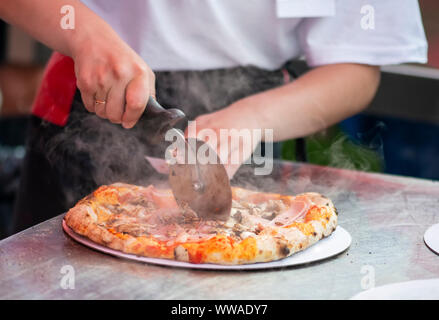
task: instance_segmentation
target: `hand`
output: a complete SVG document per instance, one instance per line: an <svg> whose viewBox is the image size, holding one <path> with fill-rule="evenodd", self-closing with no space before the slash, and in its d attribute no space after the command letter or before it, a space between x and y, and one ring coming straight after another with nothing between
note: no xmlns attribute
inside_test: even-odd
<svg viewBox="0 0 439 320"><path fill-rule="evenodd" d="M251 111L251 106L247 105L246 100L241 100L219 111L197 117L188 127L185 132L185 135L190 138L197 138L205 142L216 151L221 161L224 165L230 180L234 175L239 168L251 155L263 137L254 134L255 131L261 131L259 123L255 113Z"/></svg>
<svg viewBox="0 0 439 320"><path fill-rule="evenodd" d="M95 112L100 117L105 118L115 123L120 123L126 128L133 127L143 112L149 96L155 96L155 80L153 72L139 56L134 52L102 18L97 15L79 0L51 0L39 1L16 0L6 2L0 1L0 16L10 23L15 24L49 47L62 54L72 57L75 63L75 72L77 80L77 86L81 92L82 98L86 108L91 112ZM60 7L64 4L74 7L75 13L74 17L76 28L69 30L60 27ZM101 101L106 103L95 103Z"/></svg>
<svg viewBox="0 0 439 320"><path fill-rule="evenodd" d="M87 110L95 113L100 117L109 120L113 123L121 124L125 128L132 128L141 116L147 103L149 96L155 97L155 78L154 74L147 64L124 42L114 32L107 32L81 42L77 49L72 54L75 64L75 71L77 79L77 86L81 93L82 99Z"/></svg>

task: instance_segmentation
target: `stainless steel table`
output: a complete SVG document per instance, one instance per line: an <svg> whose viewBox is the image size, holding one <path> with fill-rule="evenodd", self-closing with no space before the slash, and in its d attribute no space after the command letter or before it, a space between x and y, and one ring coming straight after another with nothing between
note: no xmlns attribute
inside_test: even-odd
<svg viewBox="0 0 439 320"><path fill-rule="evenodd" d="M288 268L254 271L205 271L156 266L120 259L89 249L69 238L61 229L62 215L35 226L0 242L0 299L239 299L347 299L371 285L379 286L395 282L439 277L439 256L428 249L423 242L423 234L429 226L439 222L439 183L425 180L345 170L295 163L275 162L273 173L268 176L253 176L253 167L242 167L233 184L267 191L295 193L310 191L320 192L332 198L339 211L339 224L349 231L353 239L351 247L337 256L320 262ZM74 289L66 288L61 283L67 269L74 272Z"/></svg>

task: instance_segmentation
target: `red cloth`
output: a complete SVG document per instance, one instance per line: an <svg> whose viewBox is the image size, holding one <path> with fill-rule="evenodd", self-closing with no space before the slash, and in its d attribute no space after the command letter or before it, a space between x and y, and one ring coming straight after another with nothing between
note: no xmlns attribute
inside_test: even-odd
<svg viewBox="0 0 439 320"><path fill-rule="evenodd" d="M64 126L67 122L76 89L76 78L74 70L74 63L72 59L59 53L55 52L51 57L46 67L42 82L33 104L32 110L32 114L59 126Z"/></svg>

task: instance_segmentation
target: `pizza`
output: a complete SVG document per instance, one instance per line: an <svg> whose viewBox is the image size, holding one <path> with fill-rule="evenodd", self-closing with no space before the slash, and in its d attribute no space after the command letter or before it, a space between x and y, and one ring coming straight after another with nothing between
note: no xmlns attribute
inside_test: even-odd
<svg viewBox="0 0 439 320"><path fill-rule="evenodd" d="M307 248L323 238L328 236L335 230L337 223L337 211L330 199L317 193L303 193L295 196L253 191L237 187L232 187L232 206L230 218L226 221L208 220L201 219L188 207L179 207L176 202L170 189L158 189L152 185L145 187L119 183L102 186L81 200L65 214L64 220L73 231L101 245L130 254L155 258L169 259L198 264L205 263L232 265L266 262L282 259Z"/></svg>

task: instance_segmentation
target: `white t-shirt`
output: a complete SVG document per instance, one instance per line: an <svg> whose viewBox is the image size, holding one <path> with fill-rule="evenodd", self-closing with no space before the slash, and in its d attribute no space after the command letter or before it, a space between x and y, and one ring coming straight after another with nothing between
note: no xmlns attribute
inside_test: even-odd
<svg viewBox="0 0 439 320"><path fill-rule="evenodd" d="M427 59L427 46L417 0L81 0L90 8L110 24L113 28L146 62L154 70L200 70L248 65L253 65L267 69L276 69L290 59L304 55L310 66L347 62L377 65L385 65L409 62L425 63Z"/></svg>

